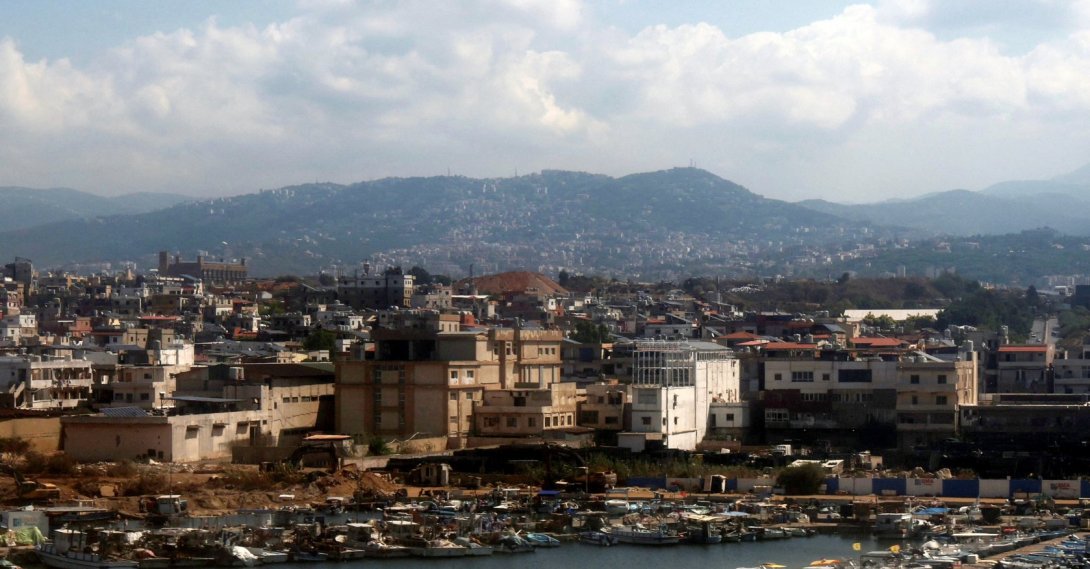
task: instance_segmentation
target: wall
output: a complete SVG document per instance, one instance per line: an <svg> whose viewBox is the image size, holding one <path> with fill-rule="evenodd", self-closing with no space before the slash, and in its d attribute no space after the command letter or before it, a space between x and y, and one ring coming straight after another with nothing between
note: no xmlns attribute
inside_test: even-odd
<svg viewBox="0 0 1090 569"><path fill-rule="evenodd" d="M29 442L32 450L45 453L53 452L59 450L61 445L62 430L59 418L19 418L0 421L0 438L20 438Z"/></svg>

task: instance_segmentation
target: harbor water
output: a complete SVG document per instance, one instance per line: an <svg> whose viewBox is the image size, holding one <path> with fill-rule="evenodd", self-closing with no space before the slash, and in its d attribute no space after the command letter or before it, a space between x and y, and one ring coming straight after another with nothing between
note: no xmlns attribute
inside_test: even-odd
<svg viewBox="0 0 1090 569"><path fill-rule="evenodd" d="M401 569L430 565L468 569L509 569L515 565L521 569L564 569L585 567L682 569L686 568L717 569L733 569L737 567L756 567L765 563L784 565L788 569L801 569L815 560L833 558L858 560L859 552L853 551L853 543L860 543L862 552L884 549L900 542L894 541L878 541L868 536L841 536L836 534L777 540L709 545L692 545L684 544L665 546L620 545L605 547L567 541L557 548L537 549L534 553L512 554L495 554L490 556L431 559L412 558L377 560L371 559L335 563L343 567L362 564L372 567L381 566ZM291 563L276 565L285 569L317 569L316 563Z"/></svg>

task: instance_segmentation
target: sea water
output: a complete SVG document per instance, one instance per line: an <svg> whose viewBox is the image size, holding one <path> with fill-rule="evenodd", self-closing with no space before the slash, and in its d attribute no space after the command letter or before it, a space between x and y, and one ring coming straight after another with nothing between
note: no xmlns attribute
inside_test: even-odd
<svg viewBox="0 0 1090 569"><path fill-rule="evenodd" d="M380 560L368 559L337 564L344 567L361 564L374 567L379 565L399 569L429 565L467 569L510 569L515 566L521 569L575 569L588 567L638 569L646 568L669 569L699 568L704 569L733 569L739 567L755 567L767 563L783 565L788 569L801 569L817 559L851 559L858 561L859 553L889 548L900 543L895 541L879 541L869 536L855 535L816 535L811 537L709 545L694 545L684 544L661 546L620 545L605 547L568 541L556 548L539 549L532 553L514 554L496 554L489 556L434 559L410 558ZM277 566L285 569L319 569L314 563L292 563ZM858 542L859 552L852 546Z"/></svg>

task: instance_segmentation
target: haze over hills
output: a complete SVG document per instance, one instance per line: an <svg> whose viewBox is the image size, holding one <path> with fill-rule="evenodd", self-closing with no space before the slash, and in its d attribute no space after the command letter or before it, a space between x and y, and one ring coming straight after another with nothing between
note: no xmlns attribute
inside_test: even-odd
<svg viewBox="0 0 1090 569"><path fill-rule="evenodd" d="M475 263L480 272L518 268L573 267L637 275L656 270L729 269L745 265L753 249L801 247L875 233L868 227L777 200L765 198L698 168L680 168L615 178L578 172L550 171L515 178L477 179L462 177L393 178L347 185L309 184L239 196L187 203L148 213L73 220L0 233L0 247L48 266L76 262L135 260L145 267L154 265L154 255L159 249L179 250L187 257L202 249L214 256L249 257L254 273L312 272L331 264L352 265L361 261L431 263L430 270L458 274Z"/></svg>
<svg viewBox="0 0 1090 569"><path fill-rule="evenodd" d="M22 229L59 221L110 215L143 213L161 209L194 199L178 194L141 192L112 197L105 197L68 188L39 189L9 186L0 188L0 226L6 230Z"/></svg>
<svg viewBox="0 0 1090 569"><path fill-rule="evenodd" d="M1007 181L995 184L979 191L955 190L928 194L914 198L891 200L868 204L841 204L820 200L808 200L797 203L819 212L878 225L909 227L933 233L959 236L1008 234L1047 226L1069 235L1090 235L1090 188L1090 164L1071 173L1048 180Z"/></svg>

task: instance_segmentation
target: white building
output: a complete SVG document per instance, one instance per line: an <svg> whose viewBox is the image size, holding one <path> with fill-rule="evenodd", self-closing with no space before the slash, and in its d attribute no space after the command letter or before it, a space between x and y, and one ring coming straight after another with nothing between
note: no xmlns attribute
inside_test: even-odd
<svg viewBox="0 0 1090 569"><path fill-rule="evenodd" d="M706 342L672 342L638 341L634 354L630 430L618 434L618 444L636 452L652 446L693 451L705 436L709 421L709 412L712 402L740 402L740 366L732 351L717 344Z"/></svg>
<svg viewBox="0 0 1090 569"><path fill-rule="evenodd" d="M40 356L18 356L14 357L0 357L0 407L31 409L51 409L73 407L90 398L93 382L92 362L85 360L74 360L70 358L44 359Z"/></svg>

